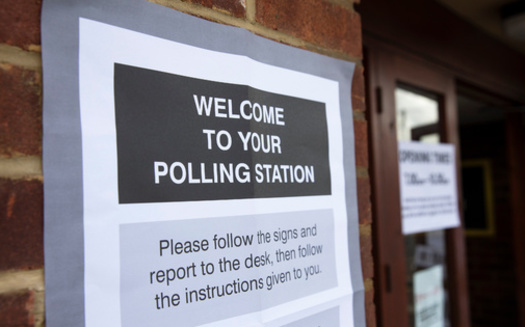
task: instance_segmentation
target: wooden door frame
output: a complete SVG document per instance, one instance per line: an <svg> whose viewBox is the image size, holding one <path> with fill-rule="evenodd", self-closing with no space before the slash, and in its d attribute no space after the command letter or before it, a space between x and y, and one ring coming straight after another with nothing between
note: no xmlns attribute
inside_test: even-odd
<svg viewBox="0 0 525 327"><path fill-rule="evenodd" d="M522 217L525 217L525 204L523 200L525 197L525 172L523 168L525 165L525 134L523 130L523 113L514 112L506 115L506 148L509 173L511 214L514 244L514 254L516 277L516 290L518 318L521 327L525 325L525 258L523 254L525 247L525 239L522 234L525 230L525 222Z"/></svg>
<svg viewBox="0 0 525 327"><path fill-rule="evenodd" d="M456 163L458 180L460 180L459 161L459 141L454 79L453 75L437 66L373 40L365 40L368 95L368 118L370 122L370 142L372 186L373 191L375 276L376 300L379 327L401 327L408 326L405 256L403 235L401 229L401 210L400 203L394 91L398 82L406 83L444 96L441 102L440 115L442 141L456 145ZM453 327L470 327L466 255L463 229L460 227L446 230L448 279L450 295L450 319ZM458 195L461 194L460 186L458 182Z"/></svg>

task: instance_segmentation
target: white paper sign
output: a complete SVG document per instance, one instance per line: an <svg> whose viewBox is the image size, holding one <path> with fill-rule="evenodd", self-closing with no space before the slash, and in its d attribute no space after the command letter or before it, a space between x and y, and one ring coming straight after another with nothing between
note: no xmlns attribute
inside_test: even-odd
<svg viewBox="0 0 525 327"><path fill-rule="evenodd" d="M202 49L86 19L80 19L80 98L84 183L85 293L86 321L88 326L161 326L171 321L184 326L278 326L295 323L314 314L331 326L352 326L352 286L349 268L342 137L338 82L257 62L247 57Z"/></svg>
<svg viewBox="0 0 525 327"><path fill-rule="evenodd" d="M45 186L46 325L90 327L119 326L186 326L349 327L365 325L364 288L361 271L351 96L350 92L355 64L292 47L260 37L244 29L210 22L145 0L45 0L42 11L43 95L43 163Z"/></svg>
<svg viewBox="0 0 525 327"><path fill-rule="evenodd" d="M399 142L399 170L402 216L402 222L403 234L410 234L460 226L457 197L457 185L455 161L455 149L453 145L447 144L429 144L417 142Z"/></svg>
<svg viewBox="0 0 525 327"><path fill-rule="evenodd" d="M439 265L414 273L414 305L415 327L444 327L444 300L443 277L443 267Z"/></svg>

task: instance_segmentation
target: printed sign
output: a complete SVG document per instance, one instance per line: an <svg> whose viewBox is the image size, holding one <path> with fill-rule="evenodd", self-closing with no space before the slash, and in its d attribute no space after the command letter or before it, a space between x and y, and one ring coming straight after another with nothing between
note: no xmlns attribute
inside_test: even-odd
<svg viewBox="0 0 525 327"><path fill-rule="evenodd" d="M247 31L202 20L145 1L117 0L72 1L67 7L59 0L45 1L43 13L44 94L44 158L46 185L46 325L51 326L138 326L169 325L198 326L364 326L364 294L360 265L351 101L350 95L353 64L292 48L255 36Z"/></svg>
<svg viewBox="0 0 525 327"><path fill-rule="evenodd" d="M445 327L444 310L444 301L443 276L443 268L440 264L415 273L414 276L414 293L415 327Z"/></svg>
<svg viewBox="0 0 525 327"><path fill-rule="evenodd" d="M457 185L455 159L455 149L453 145L447 144L431 144L416 142L399 142L399 171L402 213L402 222L403 234L410 234L460 226L457 197Z"/></svg>
<svg viewBox="0 0 525 327"><path fill-rule="evenodd" d="M119 203L204 200L311 195L329 195L331 191L328 149L326 104L263 91L247 86L202 80L115 63L115 107L118 150Z"/></svg>

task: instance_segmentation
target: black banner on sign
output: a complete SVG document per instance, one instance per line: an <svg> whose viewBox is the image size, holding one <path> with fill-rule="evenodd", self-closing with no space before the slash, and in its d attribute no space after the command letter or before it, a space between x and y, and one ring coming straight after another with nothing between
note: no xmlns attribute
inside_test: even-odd
<svg viewBox="0 0 525 327"><path fill-rule="evenodd" d="M325 104L293 97L266 92L244 85L229 84L192 78L115 63L114 79L118 164L119 203L130 203L228 199L320 195L331 194L330 172L328 154L328 137Z"/></svg>

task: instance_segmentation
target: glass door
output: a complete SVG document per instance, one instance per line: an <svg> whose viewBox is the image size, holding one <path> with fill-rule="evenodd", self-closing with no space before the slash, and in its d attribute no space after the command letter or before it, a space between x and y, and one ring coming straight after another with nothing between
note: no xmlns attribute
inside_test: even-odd
<svg viewBox="0 0 525 327"><path fill-rule="evenodd" d="M408 302L407 306L409 321L409 326L418 327L430 326L435 327L450 327L448 304L448 287L446 279L447 266L446 253L446 236L444 230L434 231L404 235L407 296ZM441 138L440 121L440 97L436 94L398 83L395 90L396 133L398 142L417 142L433 144L440 143ZM404 179L407 176L399 176Z"/></svg>
<svg viewBox="0 0 525 327"><path fill-rule="evenodd" d="M368 117L370 124L371 149L372 157L371 174L373 194L375 264L375 283L378 326L387 327L436 327L441 326L470 327L469 319L465 250L462 227L407 235L402 234L400 183L398 149L398 141L422 142L430 144L447 143L456 145L456 159L459 149L457 119L453 76L419 59L397 52L382 45L368 45L367 56L369 103ZM427 300L427 310L422 310L421 304Z"/></svg>

